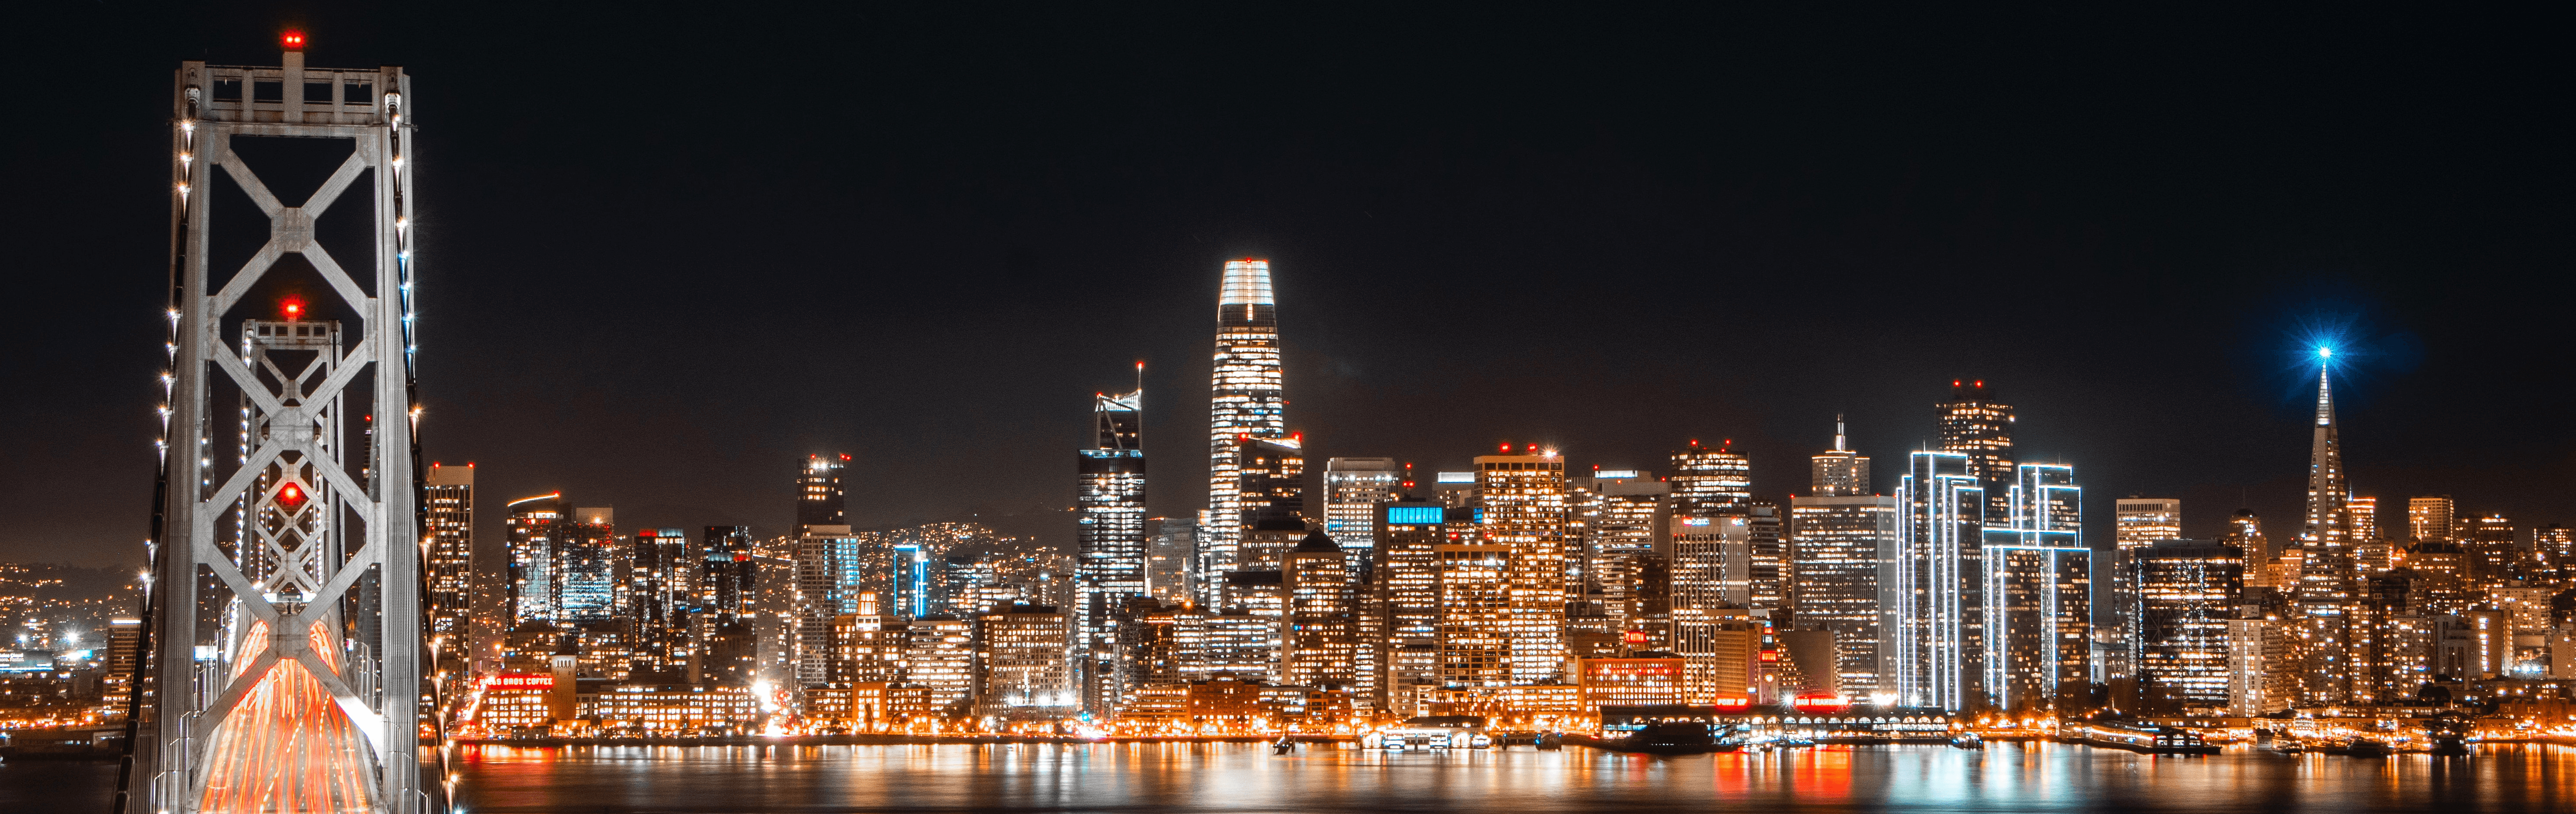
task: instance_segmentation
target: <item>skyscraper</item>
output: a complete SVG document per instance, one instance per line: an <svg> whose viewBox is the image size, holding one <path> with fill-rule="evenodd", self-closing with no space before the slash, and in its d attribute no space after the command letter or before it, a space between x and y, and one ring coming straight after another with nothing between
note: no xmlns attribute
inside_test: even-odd
<svg viewBox="0 0 2576 814"><path fill-rule="evenodd" d="M689 545L682 529L639 529L628 546L627 580L629 597L626 613L632 627L636 671L675 675L684 670L693 651L685 616L692 604L694 582L687 556Z"/></svg>
<svg viewBox="0 0 2576 814"><path fill-rule="evenodd" d="M555 554L556 542L568 528L570 509L557 492L513 501L506 506L509 513L505 528L510 560L508 568L510 611L507 618L514 627L532 622L551 623L558 617L555 601L556 567Z"/></svg>
<svg viewBox="0 0 2576 814"><path fill-rule="evenodd" d="M1895 561L1895 596L1892 670L1897 704L1959 710L1984 701L1985 619L1982 509L1989 501L1966 453L1922 451L1911 454L1907 474L1901 477L1895 499L1901 512Z"/></svg>
<svg viewBox="0 0 2576 814"><path fill-rule="evenodd" d="M2175 499L2133 497L2115 500L2115 544L2119 549L2132 550L2146 546L2156 540L2181 538L2181 500Z"/></svg>
<svg viewBox="0 0 2576 814"><path fill-rule="evenodd" d="M1343 551L1327 533L1314 532L1283 557L1283 594L1285 602L1280 640L1283 681L1288 684L1324 688L1357 689L1361 682L1356 588Z"/></svg>
<svg viewBox="0 0 2576 814"><path fill-rule="evenodd" d="M1948 401L1935 405L1941 412L1937 427L1940 451L1963 455L1967 462L1967 473L1978 480L1987 501L1984 520L2000 525L2009 508L2007 504L2010 482L2014 476L2013 445L2011 432L2015 417L2011 406L1997 401L1981 380L1970 382L1954 380L1952 393Z"/></svg>
<svg viewBox="0 0 2576 814"><path fill-rule="evenodd" d="M843 471L851 456L843 454L835 456L809 455L798 476L797 524L793 534L800 537L807 533L807 527L816 525L847 526L845 490L843 484Z"/></svg>
<svg viewBox="0 0 2576 814"><path fill-rule="evenodd" d="M864 570L863 541L843 525L800 524L804 532L796 538L794 555L795 581L792 640L794 672L798 685L809 689L827 686L831 678L833 659L837 651L831 624L837 616L862 613Z"/></svg>
<svg viewBox="0 0 2576 814"><path fill-rule="evenodd" d="M1882 640L1894 630L1881 622L1897 606L1893 576L1899 512L1895 497L1875 496L1868 476L1870 459L1848 450L1844 423L1838 418L1834 449L1813 458L1811 495L1791 497L1789 524L1789 558L1796 564L1791 573L1795 621L1803 629L1831 631L1838 685L1843 695L1864 699L1893 691L1892 682L1882 682Z"/></svg>
<svg viewBox="0 0 2576 814"><path fill-rule="evenodd" d="M616 578L619 542L615 534L614 509L609 507L575 508L570 522L556 539L554 562L556 622L581 623L610 621L618 615L620 586Z"/></svg>
<svg viewBox="0 0 2576 814"><path fill-rule="evenodd" d="M1984 529L1985 675L1983 682L1992 703L2006 709L2043 705L2067 686L2087 687L2091 678L2092 614L2091 553L2081 535L2081 490L2075 484L2071 465L2019 463L2008 496L2008 526Z"/></svg>
<svg viewBox="0 0 2576 814"><path fill-rule="evenodd" d="M1645 561L1664 547L1670 522L1671 484L1636 470L1596 471L1587 488L1598 507L1587 520L1584 548L1589 560L1581 571L1591 587L1598 587L1603 613L1624 629L1637 613Z"/></svg>
<svg viewBox="0 0 2576 814"><path fill-rule="evenodd" d="M2408 523L2409 539L2415 541L2446 541L2454 539L2456 516L2456 504L2450 496L2413 497L2408 500Z"/></svg>
<svg viewBox="0 0 2576 814"><path fill-rule="evenodd" d="M1686 449L1673 451L1671 458L1673 471L1669 478L1673 502L1672 511L1676 516L1709 517L1729 513L1742 513L1749 505L1751 499L1749 459L1731 450L1731 439L1714 449L1704 447L1694 438Z"/></svg>
<svg viewBox="0 0 2576 814"><path fill-rule="evenodd" d="M1208 512L1202 519L1201 533L1206 547L1203 569L1212 585L1220 581L1212 576L1232 569L1245 521L1240 468L1246 440L1286 440L1287 434L1278 324L1268 261L1248 258L1226 262L1220 293L1212 381Z"/></svg>
<svg viewBox="0 0 2576 814"><path fill-rule="evenodd" d="M751 528L747 526L707 526L701 539L702 561L699 571L699 593L708 608L725 621L738 621L741 616L751 612L751 603L755 595L754 546Z"/></svg>
<svg viewBox="0 0 2576 814"><path fill-rule="evenodd" d="M2137 628L2134 661L2137 676L2148 689L2151 703L2177 710L2184 707L2261 706L2258 702L2230 698L2231 653L2228 636L2242 596L2243 552L2231 545L2169 538L2132 552L2133 580L2138 592ZM2262 635L2249 625L2238 623L2250 635ZM2242 663L2248 656L2240 653L2236 658Z"/></svg>
<svg viewBox="0 0 2576 814"><path fill-rule="evenodd" d="M1075 625L1084 659L1080 676L1085 707L1104 712L1116 700L1102 689L1118 675L1115 613L1131 598L1147 592L1145 523L1146 469L1141 443L1141 383L1137 390L1118 396L1095 394L1093 410L1093 444L1078 453L1076 614Z"/></svg>
<svg viewBox="0 0 2576 814"><path fill-rule="evenodd" d="M1513 685L1557 683L1564 677L1566 483L1563 460L1552 450L1527 449L1528 454L1514 455L1506 454L1475 457L1482 514L1480 526L1485 541L1510 551L1505 570L1510 612L1502 634L1511 652L1506 674Z"/></svg>
<svg viewBox="0 0 2576 814"><path fill-rule="evenodd" d="M1324 479L1324 530L1341 549L1363 552L1375 548L1373 529L1379 503L1390 499L1399 491L1402 478L1400 467L1394 458L1337 458L1328 459Z"/></svg>
<svg viewBox="0 0 2576 814"><path fill-rule="evenodd" d="M470 648L470 623L475 572L473 564L473 464L451 468L432 463L423 484L424 535L429 539L426 600L430 626L429 632L441 670L462 670ZM454 676L457 688L465 685L462 671Z"/></svg>
<svg viewBox="0 0 2576 814"><path fill-rule="evenodd" d="M2299 541L2303 558L2293 611L2292 643L2301 667L2299 706L2322 706L2346 703L2352 696L2354 672L2360 665L2354 654L2366 652L2366 624L2356 624L2355 568L2347 537L2349 518L2344 509L2350 493L2330 391L2331 350L2319 349L2320 370L2304 522Z"/></svg>
<svg viewBox="0 0 2576 814"><path fill-rule="evenodd" d="M1874 494L1869 468L1871 459L1847 448L1846 426L1842 416L1838 414L1833 449L1812 457L1811 489L1814 496L1826 497Z"/></svg>
<svg viewBox="0 0 2576 814"><path fill-rule="evenodd" d="M2133 497L2115 500L2114 546L2097 569L2102 599L2095 611L2095 620L2101 625L2106 646L2097 654L2102 662L2100 675L2105 679L2134 676L2134 666L2130 662L2137 631L2133 617L2137 604L2136 586L2131 582L2134 572L2133 554L2158 540L2181 538L2179 499Z"/></svg>

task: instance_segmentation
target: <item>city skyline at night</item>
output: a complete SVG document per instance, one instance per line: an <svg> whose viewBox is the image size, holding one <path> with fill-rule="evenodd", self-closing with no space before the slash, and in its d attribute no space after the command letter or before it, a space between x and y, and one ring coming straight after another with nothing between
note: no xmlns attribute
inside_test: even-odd
<svg viewBox="0 0 2576 814"><path fill-rule="evenodd" d="M195 812L857 807L980 810L1289 806L1327 810L1433 798L1450 808L1556 777L1528 807L1604 811L1709 805L1943 808L2005 800L2052 812L2211 799L2217 782L2258 807L2346 786L2353 811L2545 801L2576 762L2576 424L2554 419L2576 388L2549 360L2576 292L2576 161L2557 145L2548 45L2501 47L2552 25L2249 10L2216 24L2172 10L1503 9L749 8L708 19L545 7L515 12L504 34L473 13L286 6L251 12L48 6L31 24L109 35L33 40L0 57L47 82L48 123L10 131L24 353L5 354L12 466L0 468L0 807Z"/></svg>

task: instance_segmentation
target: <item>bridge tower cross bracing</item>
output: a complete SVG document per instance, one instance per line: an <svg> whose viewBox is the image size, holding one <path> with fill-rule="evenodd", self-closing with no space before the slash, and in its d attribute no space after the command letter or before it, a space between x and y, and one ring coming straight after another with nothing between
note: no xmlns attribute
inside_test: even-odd
<svg viewBox="0 0 2576 814"><path fill-rule="evenodd" d="M118 807L133 812L331 811L430 814L450 805L441 747L422 748L436 657L425 650L413 318L413 96L404 70L306 68L297 33L278 67L181 63L174 80L169 368L164 378L161 503L152 544L151 697L138 704L132 776ZM218 254L255 245L245 259Z"/></svg>

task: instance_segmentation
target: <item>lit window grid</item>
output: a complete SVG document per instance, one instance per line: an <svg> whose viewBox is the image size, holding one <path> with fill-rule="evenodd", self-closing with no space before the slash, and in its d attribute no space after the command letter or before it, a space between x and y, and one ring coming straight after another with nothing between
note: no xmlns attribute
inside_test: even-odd
<svg viewBox="0 0 2576 814"><path fill-rule="evenodd" d="M1508 673L1511 684L1540 684L1560 681L1564 668L1566 484L1561 457L1547 456L1480 456L1475 459L1483 514L1482 531L1487 542L1509 547L1511 554L1507 561L1508 621L1503 631L1510 650Z"/></svg>
<svg viewBox="0 0 2576 814"><path fill-rule="evenodd" d="M1439 681L1444 687L1501 686L1511 683L1508 670L1511 604L1506 582L1511 549L1506 546L1445 544L1435 548L1440 567L1438 614Z"/></svg>
<svg viewBox="0 0 2576 814"><path fill-rule="evenodd" d="M2230 548L2210 547L2200 556L2182 556L2150 547L2131 560L2137 596L2134 666L2141 677L2175 690L2186 705L2212 707L2229 706L2229 621L2237 612L2244 560Z"/></svg>
<svg viewBox="0 0 2576 814"><path fill-rule="evenodd" d="M1908 473L1900 481L1896 502L1904 513L1898 526L1896 573L1895 689L1901 705L1955 710L1967 708L1983 667L1981 518L1986 501L1981 481L1968 473L1969 455L1926 451L1911 454Z"/></svg>
<svg viewBox="0 0 2576 814"><path fill-rule="evenodd" d="M1813 623L1833 632L1841 687L1858 698L1883 690L1880 669L1881 621L1889 608L1881 581L1882 559L1894 550L1898 512L1894 498L1867 496L1793 497L1791 509L1791 547L1798 566L1793 572L1797 618L1802 624Z"/></svg>

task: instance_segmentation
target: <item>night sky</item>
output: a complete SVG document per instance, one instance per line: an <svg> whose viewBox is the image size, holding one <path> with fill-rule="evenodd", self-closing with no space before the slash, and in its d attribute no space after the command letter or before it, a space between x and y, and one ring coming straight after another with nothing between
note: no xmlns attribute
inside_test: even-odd
<svg viewBox="0 0 2576 814"><path fill-rule="evenodd" d="M1314 458L1387 455L1442 470L1505 441L1556 445L1576 468L1653 468L1686 441L1730 439L1753 457L1758 493L1797 493L1841 411L1887 492L1954 378L1983 379L2018 410L2019 458L2074 464L2098 536L2119 496L2183 497L2187 534L2210 537L2240 504L2290 535L2305 480L2312 335L2339 335L2344 438L2357 492L2390 500L2435 493L2530 524L2575 521L2576 425L2568 421L2572 186L2563 20L2397 16L2334 6L2287 12L1810 10L1772 14L1380 4L1343 12L1056 4L1026 9L695 10L634 5L311 4L229 9L79 2L15 9L4 177L14 343L0 366L0 561L139 562L148 520L163 288L170 72L180 60L276 65L275 32L302 26L315 67L405 66L414 78L420 135L422 371L428 457L479 466L483 537L496 542L504 501L560 489L579 506L615 505L622 528L744 523L784 532L795 464L809 453L851 453L851 518L861 528L1014 513L1013 526L1063 536L1092 393L1125 388L1144 359L1152 511L1187 516L1203 499L1208 360L1220 263L1246 255L1274 261L1291 413Z"/></svg>

